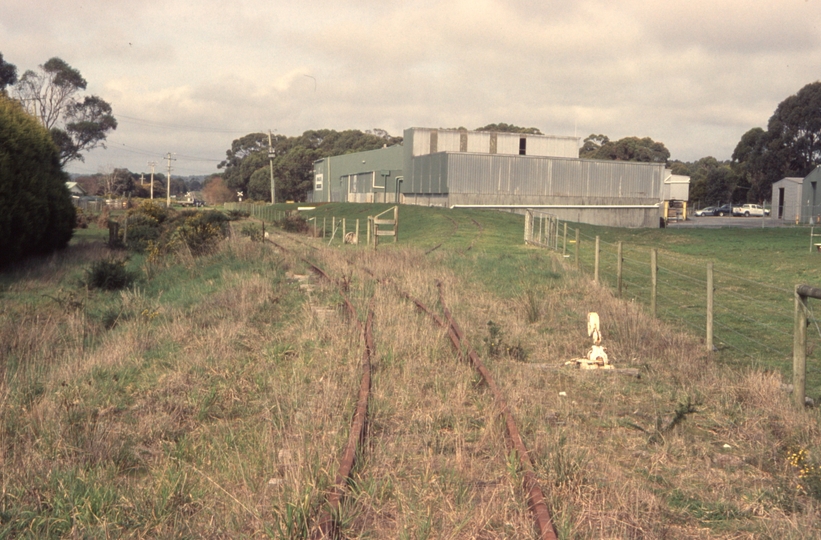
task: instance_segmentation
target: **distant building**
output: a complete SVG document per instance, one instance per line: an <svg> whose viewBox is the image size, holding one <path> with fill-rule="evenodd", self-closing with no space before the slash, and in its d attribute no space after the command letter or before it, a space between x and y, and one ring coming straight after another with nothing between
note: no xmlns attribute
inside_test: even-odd
<svg viewBox="0 0 821 540"><path fill-rule="evenodd" d="M82 197L87 195L86 191L76 182L71 181L65 183L70 193L73 198L77 198Z"/></svg>
<svg viewBox="0 0 821 540"><path fill-rule="evenodd" d="M670 216L670 208L679 208L684 216L689 193L689 177L675 176L660 163L652 163L588 160L578 158L580 139L575 137L417 128L405 129L403 145L318 160L314 165L314 184L313 201L387 202L454 207L489 208L522 212L528 208L539 209L553 214L564 220L604 225L631 227L657 227Z"/></svg>
<svg viewBox="0 0 821 540"><path fill-rule="evenodd" d="M821 222L821 198L819 200L818 185L821 181L821 167L818 167L804 178L798 177L786 177L772 184L772 216L777 219L809 224Z"/></svg>

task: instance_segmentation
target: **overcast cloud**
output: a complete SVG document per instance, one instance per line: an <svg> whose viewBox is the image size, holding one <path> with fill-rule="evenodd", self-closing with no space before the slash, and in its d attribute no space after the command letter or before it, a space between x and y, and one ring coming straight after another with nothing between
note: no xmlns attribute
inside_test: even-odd
<svg viewBox="0 0 821 540"><path fill-rule="evenodd" d="M665 144L674 158L689 161L709 156L728 160L741 135L754 126L764 127L780 101L821 77L821 0L557 1L420 1L162 0L3 0L0 4L0 53L22 73L57 55L81 72L89 83L88 91L110 102L120 127L108 137L108 150L96 150L67 167L72 172L92 173L117 167L146 172L148 160L164 171L163 154L175 152L174 175L214 173L232 140L250 132L271 130L293 136L310 129L384 129L397 136L407 127L478 127L496 121L537 128L554 135L648 136Z"/></svg>

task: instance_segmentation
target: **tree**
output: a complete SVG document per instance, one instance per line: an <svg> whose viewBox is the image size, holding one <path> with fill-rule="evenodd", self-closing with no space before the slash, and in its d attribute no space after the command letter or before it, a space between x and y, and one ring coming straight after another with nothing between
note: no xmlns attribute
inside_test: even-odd
<svg viewBox="0 0 821 540"><path fill-rule="evenodd" d="M786 176L804 177L821 163L821 82L814 82L806 85L794 95L788 97L780 103L769 120L766 131L759 127L751 129L744 134L734 150L732 157L734 170L749 186L748 201L762 201L770 196L772 183Z"/></svg>
<svg viewBox="0 0 821 540"><path fill-rule="evenodd" d="M762 128L753 128L744 134L732 154L732 166L735 173L743 184L749 188L748 193L744 200L760 202L770 197L770 190L772 182L768 177L766 171L772 158L771 153L767 151L768 135Z"/></svg>
<svg viewBox="0 0 821 540"><path fill-rule="evenodd" d="M4 61L2 53L0 53L0 93L5 93L5 88L15 84L17 80L17 73L16 66Z"/></svg>
<svg viewBox="0 0 821 540"><path fill-rule="evenodd" d="M101 98L92 95L80 98L79 93L87 88L87 82L78 71L61 59L55 57L40 66L38 72L27 70L15 85L15 94L28 112L40 119L42 125L50 131L53 139L60 151L60 166L74 160L84 160L82 153L98 147L106 148L104 142L109 132L117 128L117 123L112 114L111 106Z"/></svg>
<svg viewBox="0 0 821 540"><path fill-rule="evenodd" d="M780 103L768 123L766 147L762 154L773 154L765 159L764 168L773 181L785 176L805 176L821 163L821 82L815 82L805 86L795 95L789 97Z"/></svg>
<svg viewBox="0 0 821 540"><path fill-rule="evenodd" d="M222 177L214 175L206 182L202 191L206 203L210 205L216 205L231 201L236 200L235 193L225 185Z"/></svg>
<svg viewBox="0 0 821 540"><path fill-rule="evenodd" d="M115 168L111 175L111 195L125 196L129 193L133 193L135 189L135 175L128 170L123 168Z"/></svg>
<svg viewBox="0 0 821 540"><path fill-rule="evenodd" d="M384 130L376 129L371 133L354 130L339 131L323 129L306 131L301 136L289 137L278 135L273 138L273 161L277 200L289 200L304 201L312 184L313 162L320 158L375 149L401 143L402 137L392 137ZM226 159L217 166L225 169L223 177L225 185L232 190L245 192L248 197L257 200L270 200L270 159L268 153L268 134L252 133L233 141L231 149L226 152Z"/></svg>
<svg viewBox="0 0 821 540"><path fill-rule="evenodd" d="M66 246L72 236L76 215L66 184L68 177L61 169L58 151L46 129L17 102L0 94L0 175L0 267L32 255L46 254Z"/></svg>
<svg viewBox="0 0 821 540"><path fill-rule="evenodd" d="M75 180L89 196L96 196L103 195L105 182L101 174L96 174L92 175L86 175L78 177Z"/></svg>
<svg viewBox="0 0 821 540"><path fill-rule="evenodd" d="M508 133L517 133L526 134L543 135L542 131L534 127L527 128L504 123L496 123L494 124L490 124L476 129L475 131L505 132Z"/></svg>
<svg viewBox="0 0 821 540"><path fill-rule="evenodd" d="M583 145L579 154L581 158L592 158L599 150L603 145L609 143L610 139L606 136L601 134L592 134L584 139Z"/></svg>
<svg viewBox="0 0 821 540"><path fill-rule="evenodd" d="M584 140L584 145L580 151L580 157L590 159L666 163L671 155L663 143L654 141L650 138L626 137L616 141L611 141L606 136L592 134Z"/></svg>

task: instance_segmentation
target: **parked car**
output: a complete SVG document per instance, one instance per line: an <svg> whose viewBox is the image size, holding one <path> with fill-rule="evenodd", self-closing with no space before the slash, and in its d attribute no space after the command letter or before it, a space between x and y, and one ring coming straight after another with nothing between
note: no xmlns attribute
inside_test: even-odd
<svg viewBox="0 0 821 540"><path fill-rule="evenodd" d="M722 217L727 216L731 216L733 213L733 209L730 204L727 204L717 207L714 215L717 215Z"/></svg>
<svg viewBox="0 0 821 540"><path fill-rule="evenodd" d="M713 216L717 215L717 208L715 207L709 206L711 207L706 207L700 210L695 211L695 216L699 217L706 216Z"/></svg>
<svg viewBox="0 0 821 540"><path fill-rule="evenodd" d="M733 215L749 217L752 216L757 216L762 217L770 214L769 210L765 209L761 206L756 204L745 204L740 207L733 207Z"/></svg>

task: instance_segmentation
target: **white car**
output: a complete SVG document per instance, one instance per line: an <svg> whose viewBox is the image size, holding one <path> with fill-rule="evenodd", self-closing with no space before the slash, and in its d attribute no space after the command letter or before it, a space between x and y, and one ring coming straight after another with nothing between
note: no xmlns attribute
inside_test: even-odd
<svg viewBox="0 0 821 540"><path fill-rule="evenodd" d="M744 204L742 207L733 207L733 214L736 215L748 217L753 216L757 216L761 217L770 215L770 211L757 204Z"/></svg>

